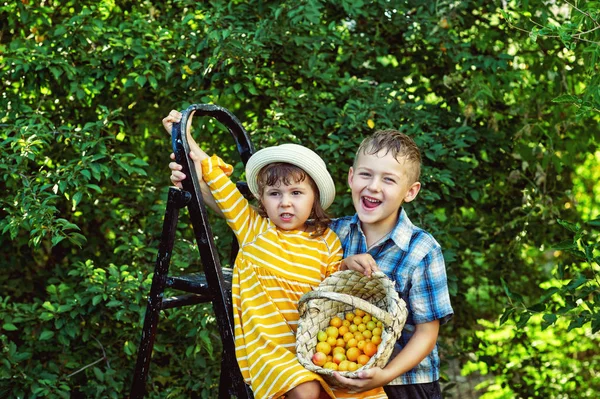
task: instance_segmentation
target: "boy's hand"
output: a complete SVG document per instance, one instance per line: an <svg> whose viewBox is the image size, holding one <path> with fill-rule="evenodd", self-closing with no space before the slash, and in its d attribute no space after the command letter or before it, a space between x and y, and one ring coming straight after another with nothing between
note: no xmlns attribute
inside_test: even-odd
<svg viewBox="0 0 600 399"><path fill-rule="evenodd" d="M362 273L366 276L370 277L373 272L380 271L376 263L370 254L365 254L352 255L343 259L340 268L342 270L346 270L348 269L357 271Z"/></svg>
<svg viewBox="0 0 600 399"><path fill-rule="evenodd" d="M337 372L333 373L334 377L341 386L353 392L363 392L380 387L382 387L390 382L393 378L390 379L385 369L382 369L378 367L374 367L365 371L359 371L358 376L360 378L347 378L342 376Z"/></svg>

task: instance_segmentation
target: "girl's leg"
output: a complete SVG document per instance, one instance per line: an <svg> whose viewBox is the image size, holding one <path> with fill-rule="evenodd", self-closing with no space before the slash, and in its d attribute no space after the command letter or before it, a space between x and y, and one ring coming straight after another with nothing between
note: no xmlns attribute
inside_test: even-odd
<svg viewBox="0 0 600 399"><path fill-rule="evenodd" d="M319 399L321 391L321 384L317 381L309 381L301 384L292 389L286 393L286 399Z"/></svg>

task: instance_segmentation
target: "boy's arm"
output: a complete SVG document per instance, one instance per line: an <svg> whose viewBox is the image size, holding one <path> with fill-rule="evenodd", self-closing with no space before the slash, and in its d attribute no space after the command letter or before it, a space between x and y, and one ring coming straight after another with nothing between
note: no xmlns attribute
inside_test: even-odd
<svg viewBox="0 0 600 399"><path fill-rule="evenodd" d="M438 319L430 322L415 325L415 332L406 345L388 364L384 369L391 373L392 378L387 382L389 382L417 366L434 348L437 341L440 324Z"/></svg>
<svg viewBox="0 0 600 399"><path fill-rule="evenodd" d="M415 325L415 332L404 348L383 369L376 367L365 371L359 372L359 379L352 379L343 377L338 373L334 373L336 380L345 387L354 390L358 392L362 392L386 385L394 379L410 370L419 364L435 347L439 330L439 320L435 320L430 322Z"/></svg>

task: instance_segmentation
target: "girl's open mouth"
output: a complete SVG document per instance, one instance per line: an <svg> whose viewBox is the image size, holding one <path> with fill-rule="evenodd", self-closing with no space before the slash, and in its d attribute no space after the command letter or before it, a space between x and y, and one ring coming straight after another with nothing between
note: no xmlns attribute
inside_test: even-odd
<svg viewBox="0 0 600 399"><path fill-rule="evenodd" d="M293 214L288 213L284 213L280 215L281 220L285 221L289 221L293 218Z"/></svg>

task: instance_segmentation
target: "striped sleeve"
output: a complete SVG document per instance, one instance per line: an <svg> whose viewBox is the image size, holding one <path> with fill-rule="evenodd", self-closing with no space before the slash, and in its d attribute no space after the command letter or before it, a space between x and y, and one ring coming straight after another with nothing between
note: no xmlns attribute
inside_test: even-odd
<svg viewBox="0 0 600 399"><path fill-rule="evenodd" d="M264 230L268 224L267 220L259 216L257 212L252 208L247 200L228 177L233 170L232 166L226 163L220 158L214 155L212 157L204 159L201 163L203 176L203 180L207 183L217 204L222 211L229 226L235 234L240 244L246 243L254 239L257 231Z"/></svg>
<svg viewBox="0 0 600 399"><path fill-rule="evenodd" d="M325 240L329 249L329 256L326 262L327 266L326 273L326 277L339 270L340 265L343 257L343 252L342 248L341 243L337 235L330 229L327 229L325 236Z"/></svg>

